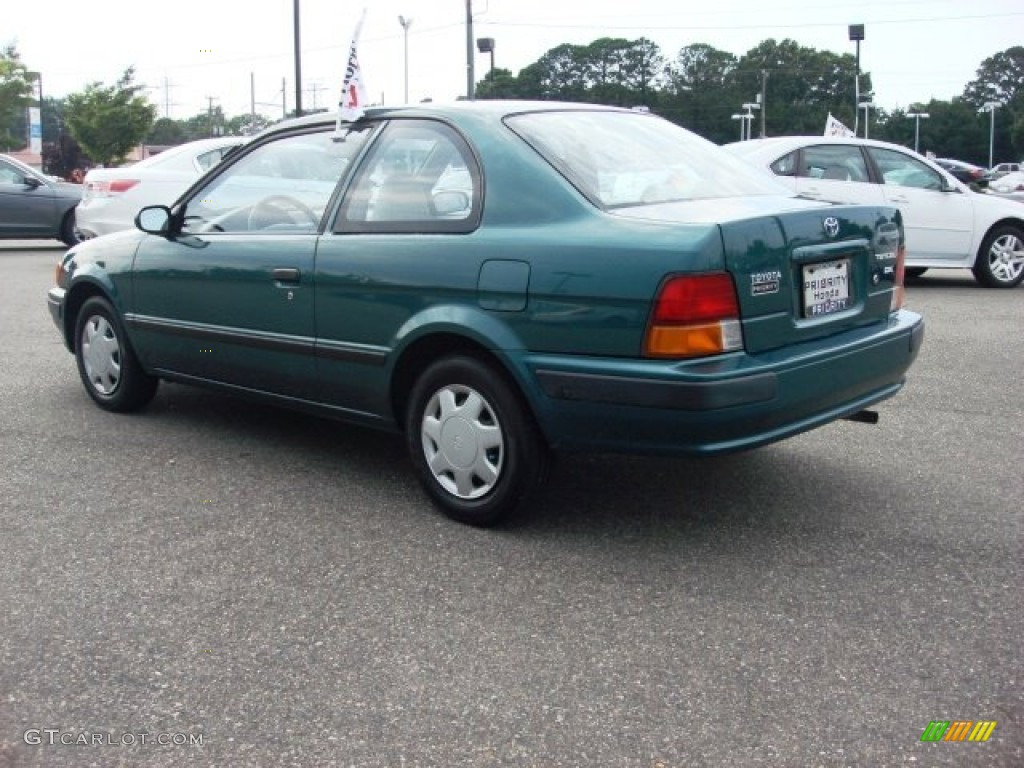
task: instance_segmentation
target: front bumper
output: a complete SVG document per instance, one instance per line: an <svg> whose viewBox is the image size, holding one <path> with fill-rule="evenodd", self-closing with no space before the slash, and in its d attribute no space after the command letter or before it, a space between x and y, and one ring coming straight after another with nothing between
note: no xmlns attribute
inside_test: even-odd
<svg viewBox="0 0 1024 768"><path fill-rule="evenodd" d="M907 374L923 343L924 321L918 314L903 310L891 316L885 327L874 326L755 355L739 353L712 360L681 363L533 356L526 361L540 392L534 404L540 425L550 443L556 448L663 454L714 454L748 449L780 440L855 413L899 392Z"/></svg>
<svg viewBox="0 0 1024 768"><path fill-rule="evenodd" d="M67 347L71 350L64 320L64 312L66 291L58 287L52 287L47 294L47 307L51 317Z"/></svg>

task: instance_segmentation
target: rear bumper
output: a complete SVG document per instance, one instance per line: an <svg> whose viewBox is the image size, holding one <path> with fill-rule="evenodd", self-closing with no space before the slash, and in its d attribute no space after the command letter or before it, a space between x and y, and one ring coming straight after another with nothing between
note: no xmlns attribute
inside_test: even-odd
<svg viewBox="0 0 1024 768"><path fill-rule="evenodd" d="M540 357L526 361L541 392L535 409L542 429L553 446L560 448L671 454L713 454L758 447L828 423L895 395L900 390L923 341L924 321L913 312L899 311L881 328L875 326L758 355L736 354L714 360L683 363Z"/></svg>

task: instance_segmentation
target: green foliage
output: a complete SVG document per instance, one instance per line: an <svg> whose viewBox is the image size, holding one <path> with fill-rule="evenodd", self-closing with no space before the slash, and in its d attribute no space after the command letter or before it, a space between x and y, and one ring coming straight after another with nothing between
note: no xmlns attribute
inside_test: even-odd
<svg viewBox="0 0 1024 768"><path fill-rule="evenodd" d="M673 61L667 63L655 43L645 39L600 38L587 45L563 44L551 49L515 76L507 69L489 73L477 88L478 98L515 98L603 103L623 106L646 105L663 116L721 144L738 139L739 121L732 119L744 103L756 101L764 86L766 135L821 135L829 112L852 128L856 121L855 56L805 47L792 40L765 40L739 58L705 43L682 47ZM932 114L929 120L921 122L920 150L987 164L989 115L977 111L986 101L998 101L994 142L996 160L1024 157L1024 47L1017 46L986 59L978 69L978 77L966 87L963 97L949 102L933 101L919 108ZM914 123L905 110L871 110L869 136L913 147ZM860 101L870 100L872 89L871 73L860 72ZM753 135L760 134L761 114L755 113Z"/></svg>
<svg viewBox="0 0 1024 768"><path fill-rule="evenodd" d="M14 45L8 45L0 49L0 150L19 149L27 143L25 109L30 103L33 90L33 82Z"/></svg>
<svg viewBox="0 0 1024 768"><path fill-rule="evenodd" d="M84 92L72 94L67 98L66 119L68 129L89 156L99 163L106 165L114 164L126 156L147 134L154 121L156 110L141 94L142 86L134 84L134 70L130 67L112 87L96 82L88 85Z"/></svg>

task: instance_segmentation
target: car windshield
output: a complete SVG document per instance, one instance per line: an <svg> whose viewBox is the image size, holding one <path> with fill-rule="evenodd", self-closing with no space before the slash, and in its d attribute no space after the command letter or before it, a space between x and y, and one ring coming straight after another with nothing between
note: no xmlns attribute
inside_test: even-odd
<svg viewBox="0 0 1024 768"><path fill-rule="evenodd" d="M656 203L756 195L793 195L790 191L752 166L730 155L714 144L661 118L640 112L568 110L522 114L508 117L506 123L591 200L604 208L619 208Z"/></svg>

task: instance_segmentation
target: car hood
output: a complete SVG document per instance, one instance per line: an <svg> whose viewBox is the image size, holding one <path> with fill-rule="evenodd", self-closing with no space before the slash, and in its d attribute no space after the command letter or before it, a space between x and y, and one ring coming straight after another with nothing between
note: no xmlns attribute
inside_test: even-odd
<svg viewBox="0 0 1024 768"><path fill-rule="evenodd" d="M712 224L792 211L827 207L831 204L795 196L777 195L761 195L757 196L682 201L653 204L613 210L612 214L626 218L675 223Z"/></svg>

